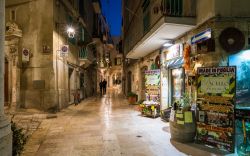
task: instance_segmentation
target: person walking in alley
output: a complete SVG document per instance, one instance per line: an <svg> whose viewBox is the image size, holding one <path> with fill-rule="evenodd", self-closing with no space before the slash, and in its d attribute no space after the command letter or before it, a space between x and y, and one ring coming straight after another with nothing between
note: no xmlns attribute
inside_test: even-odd
<svg viewBox="0 0 250 156"><path fill-rule="evenodd" d="M77 105L80 103L80 93L78 88L73 95L74 97L74 104Z"/></svg>
<svg viewBox="0 0 250 156"><path fill-rule="evenodd" d="M106 94L107 81L104 79L102 83L103 87L103 94Z"/></svg>
<svg viewBox="0 0 250 156"><path fill-rule="evenodd" d="M102 93L103 89L103 81L100 81L99 85L100 89L100 95L102 95L103 91Z"/></svg>

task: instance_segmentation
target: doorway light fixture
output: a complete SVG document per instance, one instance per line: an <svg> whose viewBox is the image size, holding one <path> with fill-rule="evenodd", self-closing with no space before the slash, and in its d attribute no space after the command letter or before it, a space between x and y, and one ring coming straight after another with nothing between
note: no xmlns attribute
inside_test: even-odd
<svg viewBox="0 0 250 156"><path fill-rule="evenodd" d="M169 47L173 45L174 45L174 41L172 40L167 40L163 45L163 47Z"/></svg>

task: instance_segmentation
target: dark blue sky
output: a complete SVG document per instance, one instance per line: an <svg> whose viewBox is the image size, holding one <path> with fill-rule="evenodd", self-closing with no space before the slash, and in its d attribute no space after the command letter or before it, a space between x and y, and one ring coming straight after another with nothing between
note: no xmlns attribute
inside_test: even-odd
<svg viewBox="0 0 250 156"><path fill-rule="evenodd" d="M121 34L121 0L101 0L102 6L102 10L105 17L106 17L109 24L111 28L111 35L114 36L120 36Z"/></svg>

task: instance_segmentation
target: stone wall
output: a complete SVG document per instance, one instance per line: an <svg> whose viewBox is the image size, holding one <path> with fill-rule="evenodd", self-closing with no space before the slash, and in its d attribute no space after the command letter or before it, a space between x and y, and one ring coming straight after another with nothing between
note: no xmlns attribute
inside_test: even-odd
<svg viewBox="0 0 250 156"><path fill-rule="evenodd" d="M52 48L53 44L53 1L46 0L28 1L19 1L11 0L6 2L6 21L15 21L20 27L23 32L23 36L20 40L18 50L19 48L19 57L21 63L21 54L23 48L29 49L31 53L31 57L29 62L20 64L21 70L21 83L20 81L21 89L21 107L31 107L35 108L44 109L49 108L45 105L51 106L56 105L56 101L54 101L54 95L55 89L53 85L54 80L53 63L53 51L51 50L45 54L43 47L46 46ZM14 10L15 17L11 15ZM46 8L46 11L43 10Z"/></svg>
<svg viewBox="0 0 250 156"><path fill-rule="evenodd" d="M211 28L212 32L212 37L215 41L215 51L209 52L202 54L198 54L193 50L192 49L191 56L195 56L198 60L194 62L191 61L191 70L186 72L185 83L186 81L185 90L191 94L193 100L196 100L196 86L189 86L187 85L188 75L195 75L197 67L199 67L228 66L229 62L228 63L228 58L232 53L231 53L227 52L224 50L219 42L219 37L222 31L227 28L230 27L234 27L238 29L244 34L245 38L245 45L242 50L246 50L249 49L249 44L248 46L247 40L249 33L250 28L249 21L250 19L245 19L225 18L216 18L207 21L199 27L191 31L184 36L177 40L177 43L185 43L185 42L189 43L192 36L193 36L207 29L207 28ZM235 50L234 54L240 51L236 51Z"/></svg>
<svg viewBox="0 0 250 156"><path fill-rule="evenodd" d="M80 73L81 71L79 65L78 53L80 48L77 44L77 41L73 41L69 39L66 30L68 26L72 26L76 29L78 28L77 19L71 12L67 6L59 2L52 0L21 1L15 0L9 0L6 5L6 21L15 21L23 32L23 36L20 40L18 48L19 50L19 59L21 63L21 53L23 48L29 49L31 53L31 57L29 62L20 64L21 73L20 74L21 95L20 106L26 108L35 108L44 110L62 108L66 107L73 102L73 93L78 89L80 89ZM69 55L64 57L60 56L60 50L62 45L69 45ZM87 20L90 21L88 28L90 32L91 30L93 22L93 8L91 6L88 14L90 15ZM86 97L93 95L93 86L91 85L85 92ZM88 76L88 72L85 72L86 78L94 81L91 83L97 83L91 77L95 75ZM91 1L86 2L89 6L92 5ZM13 11L16 16L13 18ZM75 38L79 37L77 33Z"/></svg>
<svg viewBox="0 0 250 156"><path fill-rule="evenodd" d="M155 59L159 54L159 50L157 50L137 61L127 69L127 74L125 75L128 75L128 72L132 72L132 84L131 89L132 87L132 92L136 93L138 96L138 100L140 100L144 99L144 93L145 93L142 89L144 81L143 80L142 73L142 69L147 68L149 71L151 67L152 62L153 64L155 60ZM126 83L127 85L128 81L126 78ZM128 89L127 87L126 91Z"/></svg>
<svg viewBox="0 0 250 156"><path fill-rule="evenodd" d="M228 64L228 57L230 54L225 51L221 46L219 42L219 37L222 31L227 28L230 27L234 27L240 30L245 36L245 46L243 50L248 48L247 41L248 36L249 32L250 24L249 25L250 17L249 19L245 19L225 18L216 18L207 21L203 24L197 28L187 33L188 34L175 41L178 43L182 43L189 42L192 36L193 36L207 29L207 28L211 28L212 30L212 36L215 40L215 51L213 52L209 52L206 54L202 54L198 56L198 63L202 64L204 66L227 66ZM194 51L193 54L191 55L195 55Z"/></svg>
<svg viewBox="0 0 250 156"><path fill-rule="evenodd" d="M7 156L11 156L12 154L12 135L10 122L7 119L7 118L4 113L4 63L5 55L4 50L5 32L5 18L4 20L5 14L5 0L0 0L0 22L1 20L0 27L0 151L1 155Z"/></svg>

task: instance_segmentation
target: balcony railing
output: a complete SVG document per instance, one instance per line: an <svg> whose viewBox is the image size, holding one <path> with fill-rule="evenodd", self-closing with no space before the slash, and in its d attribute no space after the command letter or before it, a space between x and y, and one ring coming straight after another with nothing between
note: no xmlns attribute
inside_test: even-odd
<svg viewBox="0 0 250 156"><path fill-rule="evenodd" d="M91 50L90 52L87 48L83 47L85 48L81 48L79 51L79 55L77 56L79 56L79 60L82 61L87 61L92 62L94 60L94 56L93 55Z"/></svg>
<svg viewBox="0 0 250 156"><path fill-rule="evenodd" d="M187 22L187 18L195 18L196 16L196 1L198 0L156 0L149 2L151 3L147 8L149 11L145 10L144 13L140 4L137 10L136 9L133 18L125 24L126 28L124 31L124 50L125 54L132 50L135 46L160 20L164 18L164 21L167 22L169 21L168 18L172 20L172 23L173 22L178 21L178 25L179 24L183 23L184 25L189 22ZM151 10L155 10L155 13L150 13L150 9ZM174 19L174 21L172 17L176 17L176 19ZM183 17L188 17L186 18L181 18Z"/></svg>
<svg viewBox="0 0 250 156"><path fill-rule="evenodd" d="M196 15L196 0L162 0L161 5L161 10L163 15L167 16L171 16L182 17L182 16L187 17L192 17Z"/></svg>

